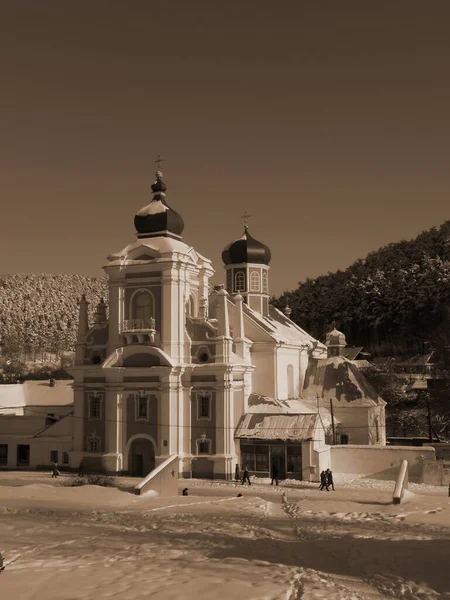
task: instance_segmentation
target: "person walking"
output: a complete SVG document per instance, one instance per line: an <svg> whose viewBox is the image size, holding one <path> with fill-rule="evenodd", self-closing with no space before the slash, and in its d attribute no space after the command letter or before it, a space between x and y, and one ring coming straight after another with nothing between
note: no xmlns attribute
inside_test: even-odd
<svg viewBox="0 0 450 600"><path fill-rule="evenodd" d="M78 473L78 477L83 477L84 475L84 462L82 459L79 465Z"/></svg>
<svg viewBox="0 0 450 600"><path fill-rule="evenodd" d="M329 490L329 489L327 481L327 473L324 469L320 474L320 478L321 482L319 489L321 492L325 487L328 492Z"/></svg>
<svg viewBox="0 0 450 600"><path fill-rule="evenodd" d="M235 481L240 481L241 477L240 476L240 469L238 464L236 464L235 469Z"/></svg>
<svg viewBox="0 0 450 600"><path fill-rule="evenodd" d="M272 486L275 480L277 486L279 485L278 476L278 468L276 464L274 462L272 465L272 477L271 484Z"/></svg>
<svg viewBox="0 0 450 600"><path fill-rule="evenodd" d="M335 491L333 477L332 471L328 468L326 471L326 479L327 489L331 486L333 491Z"/></svg>
<svg viewBox="0 0 450 600"><path fill-rule="evenodd" d="M242 486L247 481L249 485L251 485L251 481L250 481L248 468L249 467L245 466L242 481Z"/></svg>
<svg viewBox="0 0 450 600"><path fill-rule="evenodd" d="M57 478L59 474L60 474L58 469L58 465L56 461L55 460L52 464L52 478Z"/></svg>

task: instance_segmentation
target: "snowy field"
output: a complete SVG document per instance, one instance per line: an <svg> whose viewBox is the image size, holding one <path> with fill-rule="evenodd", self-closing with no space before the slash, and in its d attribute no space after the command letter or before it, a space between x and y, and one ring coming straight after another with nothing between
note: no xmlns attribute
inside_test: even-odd
<svg viewBox="0 0 450 600"><path fill-rule="evenodd" d="M386 598L417 600L450 599L450 500L446 489L411 484L404 504L392 505L393 483L335 475L336 491L320 492L316 485L285 482L277 488L269 486L266 480L255 480L251 487L222 482L180 481L180 488L189 487L189 497L158 498L147 495L140 497L116 489L87 486L76 488L62 487L64 477L53 481L48 474L0 472L0 548L7 567L0 575L0 600L87 600L103 598L126 600L152 599L303 600L371 600Z"/></svg>

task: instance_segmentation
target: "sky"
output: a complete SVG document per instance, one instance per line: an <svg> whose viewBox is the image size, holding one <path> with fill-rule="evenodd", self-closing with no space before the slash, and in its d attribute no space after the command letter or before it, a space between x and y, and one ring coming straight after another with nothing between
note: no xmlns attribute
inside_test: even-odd
<svg viewBox="0 0 450 600"><path fill-rule="evenodd" d="M157 155L161 155L168 202L185 220L184 240L214 262L216 283L225 280L220 251L243 233L243 211L250 213L249 232L272 249L270 293L296 288L299 281L345 267L384 244L415 237L421 231L449 219L450 61L450 2L339 0L307 1L226 0L105 1L101 0L2 0L0 7L0 273L33 272L101 274L108 255L135 240L134 214L150 201Z"/></svg>

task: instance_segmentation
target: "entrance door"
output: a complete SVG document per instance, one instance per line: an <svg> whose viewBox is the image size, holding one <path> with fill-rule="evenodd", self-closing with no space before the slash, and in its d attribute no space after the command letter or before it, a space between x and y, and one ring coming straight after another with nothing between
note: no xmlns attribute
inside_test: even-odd
<svg viewBox="0 0 450 600"><path fill-rule="evenodd" d="M136 477L143 477L144 475L144 467L143 469L144 462L144 458L142 454L132 454L131 457L131 476Z"/></svg>
<svg viewBox="0 0 450 600"><path fill-rule="evenodd" d="M130 448L128 468L129 471L133 477L143 477L150 473L155 467L155 459L154 446L150 440L143 438L138 438L133 441Z"/></svg>
<svg viewBox="0 0 450 600"><path fill-rule="evenodd" d="M276 466L278 471L278 479L286 479L286 473L285 450L285 446L276 446L270 445L271 459L271 466Z"/></svg>

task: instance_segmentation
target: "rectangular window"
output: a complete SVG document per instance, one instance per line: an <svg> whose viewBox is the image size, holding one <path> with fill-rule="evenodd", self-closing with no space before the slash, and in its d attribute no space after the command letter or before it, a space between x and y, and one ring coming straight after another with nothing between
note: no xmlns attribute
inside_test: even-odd
<svg viewBox="0 0 450 600"><path fill-rule="evenodd" d="M211 444L210 440L200 440L202 441L198 441L198 454L210 454L210 444Z"/></svg>
<svg viewBox="0 0 450 600"><path fill-rule="evenodd" d="M211 420L211 394L200 393L202 394L197 394L198 412L198 419L204 419Z"/></svg>
<svg viewBox="0 0 450 600"><path fill-rule="evenodd" d="M102 400L102 396L99 394L89 394L88 399L89 397L89 419L94 420L101 419Z"/></svg>
<svg viewBox="0 0 450 600"><path fill-rule="evenodd" d="M248 444L241 444L241 468L243 469L247 468L250 471L255 471L255 446Z"/></svg>
<svg viewBox="0 0 450 600"><path fill-rule="evenodd" d="M0 444L0 465L6 466L8 461L8 445L6 444Z"/></svg>
<svg viewBox="0 0 450 600"><path fill-rule="evenodd" d="M28 445L17 445L17 465L18 467L22 467L29 466L30 458L30 446Z"/></svg>
<svg viewBox="0 0 450 600"><path fill-rule="evenodd" d="M69 464L69 454L67 452L63 452L62 457L62 463L65 465Z"/></svg>
<svg viewBox="0 0 450 600"><path fill-rule="evenodd" d="M136 420L143 420L147 421L149 417L148 411L149 405L149 399L148 395L141 394L136 396Z"/></svg>
<svg viewBox="0 0 450 600"><path fill-rule="evenodd" d="M53 449L50 453L50 460L53 464L53 462L58 462L58 451L54 450Z"/></svg>
<svg viewBox="0 0 450 600"><path fill-rule="evenodd" d="M88 452L95 453L96 453L100 451L100 440L97 438L90 437L92 438L88 438Z"/></svg>

